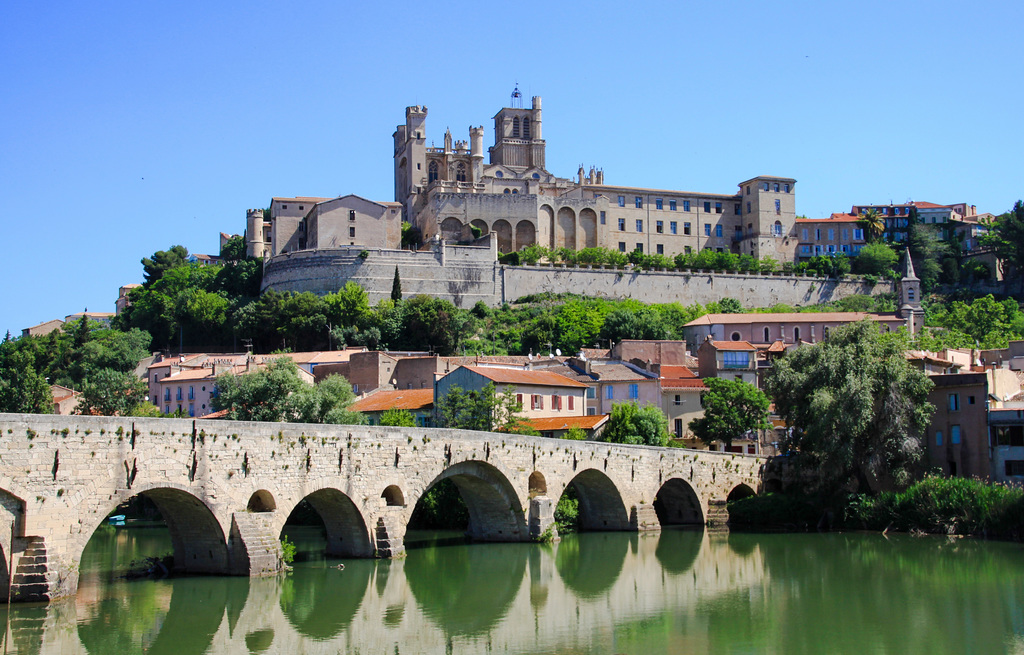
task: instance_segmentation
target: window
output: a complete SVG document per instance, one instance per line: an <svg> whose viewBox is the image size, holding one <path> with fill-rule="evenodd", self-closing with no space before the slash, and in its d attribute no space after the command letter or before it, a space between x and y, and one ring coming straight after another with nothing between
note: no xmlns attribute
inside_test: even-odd
<svg viewBox="0 0 1024 655"><path fill-rule="evenodd" d="M781 222L777 220L773 226L773 235L777 237L782 237L782 226Z"/></svg>
<svg viewBox="0 0 1024 655"><path fill-rule="evenodd" d="M521 409L523 406L523 394L517 392L516 397L516 402L520 407Z"/></svg>
<svg viewBox="0 0 1024 655"><path fill-rule="evenodd" d="M567 395L568 403L568 410L573 411L574 409L574 396L570 395L568 397Z"/></svg>
<svg viewBox="0 0 1024 655"><path fill-rule="evenodd" d="M942 446L943 444L943 432L941 431L936 431L935 438L936 447L937 446Z"/></svg>
<svg viewBox="0 0 1024 655"><path fill-rule="evenodd" d="M586 393L586 398L591 399L595 398L596 396L595 388L594 387L590 387L588 386Z"/></svg>
<svg viewBox="0 0 1024 655"><path fill-rule="evenodd" d="M670 224L670 233L674 235L675 234L677 234L677 222L675 221L671 221Z"/></svg>
<svg viewBox="0 0 1024 655"><path fill-rule="evenodd" d="M723 213L723 207L721 202L715 202L715 213L719 214Z"/></svg>
<svg viewBox="0 0 1024 655"><path fill-rule="evenodd" d="M428 183L432 183L438 180L438 166L437 162L433 161L428 165Z"/></svg>
<svg viewBox="0 0 1024 655"><path fill-rule="evenodd" d="M619 231L625 231L625 219L623 218L619 218L618 221L618 227Z"/></svg>
<svg viewBox="0 0 1024 655"><path fill-rule="evenodd" d="M605 395L606 399L610 400L613 399L613 388L610 384L609 386L606 386L605 391L606 391Z"/></svg>
<svg viewBox="0 0 1024 655"><path fill-rule="evenodd" d="M800 251L802 255L810 255L810 246L806 245L801 245L800 247Z"/></svg>
<svg viewBox="0 0 1024 655"><path fill-rule="evenodd" d="M637 400L639 397L639 389L638 384L634 383L629 384L629 400Z"/></svg>
<svg viewBox="0 0 1024 655"><path fill-rule="evenodd" d="M798 327L794 327L793 334L794 342L799 341L800 339L800 328Z"/></svg>
<svg viewBox="0 0 1024 655"><path fill-rule="evenodd" d="M190 400L194 400L195 398L195 394L193 385L189 387L188 398Z"/></svg>
<svg viewBox="0 0 1024 655"><path fill-rule="evenodd" d="M640 196L634 198L635 207L639 209L644 207L643 206L643 202L642 197L638 197Z"/></svg>
<svg viewBox="0 0 1024 655"><path fill-rule="evenodd" d="M561 402L561 396L556 394L552 394L551 399L551 406L553 410L559 411L562 409Z"/></svg>
<svg viewBox="0 0 1024 655"><path fill-rule="evenodd" d="M770 341L770 328L766 326L763 330L763 342L765 343L769 343Z"/></svg>
<svg viewBox="0 0 1024 655"><path fill-rule="evenodd" d="M907 299L912 302L915 301L915 293L913 288L909 288L907 291Z"/></svg>
<svg viewBox="0 0 1024 655"><path fill-rule="evenodd" d="M801 237L803 241L807 241L808 239L808 229L803 227L802 231L802 235Z"/></svg>
<svg viewBox="0 0 1024 655"><path fill-rule="evenodd" d="M623 207L625 206L625 197L619 194L618 199L618 206Z"/></svg>
<svg viewBox="0 0 1024 655"><path fill-rule="evenodd" d="M961 444L961 430L960 425L951 425L950 428L950 438L951 444L956 445Z"/></svg>
<svg viewBox="0 0 1024 655"><path fill-rule="evenodd" d="M683 203L684 211L688 212L691 211L690 202L689 200L684 200Z"/></svg>
<svg viewBox="0 0 1024 655"><path fill-rule="evenodd" d="M751 186L749 185L748 185L745 187L746 195L750 195L751 190Z"/></svg>
<svg viewBox="0 0 1024 655"><path fill-rule="evenodd" d="M533 173L532 175L532 179L537 180L541 179L539 173Z"/></svg>
<svg viewBox="0 0 1024 655"><path fill-rule="evenodd" d="M166 401L170 401L171 397L171 392L170 388L165 388L164 399Z"/></svg>
<svg viewBox="0 0 1024 655"><path fill-rule="evenodd" d="M948 395L948 403L949 411L954 412L959 411L960 407L959 398L959 393L952 393Z"/></svg>
<svg viewBox="0 0 1024 655"><path fill-rule="evenodd" d="M188 415L193 418L195 415L194 403L189 403Z"/></svg>
<svg viewBox="0 0 1024 655"><path fill-rule="evenodd" d="M674 406L678 406L682 405L682 399L680 394L675 394L674 399Z"/></svg>
<svg viewBox="0 0 1024 655"><path fill-rule="evenodd" d="M746 206L746 211L748 214L751 213L751 205L750 201L747 201Z"/></svg>
<svg viewBox="0 0 1024 655"><path fill-rule="evenodd" d="M849 231L847 228L843 228L841 232L842 236L841 240L845 242L849 240Z"/></svg>
<svg viewBox="0 0 1024 655"><path fill-rule="evenodd" d="M1024 460L1005 460L1005 474L1008 476L1013 476L1015 477L1024 476Z"/></svg>
<svg viewBox="0 0 1024 655"><path fill-rule="evenodd" d="M723 235L723 226L721 225L716 225L715 228L715 236L718 237L722 237Z"/></svg>
<svg viewBox="0 0 1024 655"><path fill-rule="evenodd" d="M740 203L736 203L734 206L734 213L738 215L742 214L742 208Z"/></svg>
<svg viewBox="0 0 1024 655"><path fill-rule="evenodd" d="M776 198L775 203L775 210L777 214L781 214L781 200Z"/></svg>
<svg viewBox="0 0 1024 655"><path fill-rule="evenodd" d="M815 232L815 241L820 241L821 239L821 229L816 227Z"/></svg>
<svg viewBox="0 0 1024 655"><path fill-rule="evenodd" d="M684 222L683 232L684 230L684 235L691 235L691 223L689 222Z"/></svg>
<svg viewBox="0 0 1024 655"><path fill-rule="evenodd" d="M705 236L710 236L711 234L711 225L709 224L705 224L704 227Z"/></svg>
<svg viewBox="0 0 1024 655"><path fill-rule="evenodd" d="M621 252L625 252L626 250L626 246L625 242L620 242L618 243L619 251Z"/></svg>
<svg viewBox="0 0 1024 655"><path fill-rule="evenodd" d="M543 398L540 394L535 394L531 396L531 408L534 410L543 410Z"/></svg>
<svg viewBox="0 0 1024 655"><path fill-rule="evenodd" d="M349 228L349 235L350 239L355 237L355 232L356 228L353 226Z"/></svg>
<svg viewBox="0 0 1024 655"><path fill-rule="evenodd" d="M854 240L859 241L864 239L863 233L863 229L859 228L854 228L853 232Z"/></svg>
<svg viewBox="0 0 1024 655"><path fill-rule="evenodd" d="M661 233L663 233L663 221L659 220L657 221L656 222L656 232L660 234Z"/></svg>
<svg viewBox="0 0 1024 655"><path fill-rule="evenodd" d="M656 247L656 253L660 255L664 255L664 248L663 244L657 244Z"/></svg>
<svg viewBox="0 0 1024 655"><path fill-rule="evenodd" d="M709 202L704 202L704 212L707 213L711 213L711 203Z"/></svg>
<svg viewBox="0 0 1024 655"><path fill-rule="evenodd" d="M683 419L674 419L674 431L676 438L683 438Z"/></svg>
<svg viewBox="0 0 1024 655"><path fill-rule="evenodd" d="M828 238L829 242L834 240L835 230L831 228L829 229L828 230Z"/></svg>
<svg viewBox="0 0 1024 655"><path fill-rule="evenodd" d="M775 192L779 192L780 190L780 185L779 183L775 183L773 186L774 193Z"/></svg>
<svg viewBox="0 0 1024 655"><path fill-rule="evenodd" d="M639 233L643 233L643 220L641 219L636 219L635 223L636 227L636 231Z"/></svg>
<svg viewBox="0 0 1024 655"><path fill-rule="evenodd" d="M460 162L456 168L456 181L461 182L466 182L466 167L464 163Z"/></svg>
<svg viewBox="0 0 1024 655"><path fill-rule="evenodd" d="M603 224L602 225L606 224L606 212L601 210L600 215L600 224Z"/></svg>
<svg viewBox="0 0 1024 655"><path fill-rule="evenodd" d="M974 395L970 395L969 397L968 395L968 405L974 405L976 401Z"/></svg>
<svg viewBox="0 0 1024 655"><path fill-rule="evenodd" d="M763 184L762 182L762 187L763 191L769 191L769 184L768 182L764 182Z"/></svg>
<svg viewBox="0 0 1024 655"><path fill-rule="evenodd" d="M677 204L676 200L672 199L669 202L669 207L670 211L676 211L677 209Z"/></svg>
<svg viewBox="0 0 1024 655"><path fill-rule="evenodd" d="M657 198L659 199L656 199L656 209L661 210L663 209L663 201L661 198Z"/></svg>
<svg viewBox="0 0 1024 655"><path fill-rule="evenodd" d="M503 171L498 170L497 172L496 170L495 176L498 178L503 178Z"/></svg>
<svg viewBox="0 0 1024 655"><path fill-rule="evenodd" d="M524 117L522 123L522 137L527 139L530 138L530 121L529 117ZM535 179L540 175L534 174Z"/></svg>
<svg viewBox="0 0 1024 655"><path fill-rule="evenodd" d="M746 352L730 351L726 351L723 353L724 359L723 358L724 368L728 369L749 368L749 357L750 353Z"/></svg>
<svg viewBox="0 0 1024 655"><path fill-rule="evenodd" d="M634 250L640 253L643 253L644 251L643 247L643 243L637 242Z"/></svg>
<svg viewBox="0 0 1024 655"><path fill-rule="evenodd" d="M691 254L692 250L691 246L685 246L684 249L685 254Z"/></svg>
<svg viewBox="0 0 1024 655"><path fill-rule="evenodd" d="M786 183L785 185L784 183L784 192L786 193L790 193L790 184Z"/></svg>
<svg viewBox="0 0 1024 655"><path fill-rule="evenodd" d="M183 399L182 391L182 387L177 387L176 392L176 396L175 400L180 401Z"/></svg>

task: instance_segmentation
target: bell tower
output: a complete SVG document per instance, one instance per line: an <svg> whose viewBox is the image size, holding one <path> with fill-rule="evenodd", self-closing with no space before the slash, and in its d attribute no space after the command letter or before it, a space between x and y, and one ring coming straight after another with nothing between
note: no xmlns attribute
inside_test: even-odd
<svg viewBox="0 0 1024 655"><path fill-rule="evenodd" d="M522 95L517 86L511 96L510 102L512 106L501 109L494 117L495 125L495 144L489 150L491 164L497 164L525 171L530 168L545 168L545 143L542 137L542 129L541 96L532 97L532 106L528 109L523 108Z"/></svg>
<svg viewBox="0 0 1024 655"><path fill-rule="evenodd" d="M921 304L921 284L915 273L909 248L904 251L903 262L903 276L899 284L899 309L896 315L905 320L910 335L916 335L923 329L925 312Z"/></svg>

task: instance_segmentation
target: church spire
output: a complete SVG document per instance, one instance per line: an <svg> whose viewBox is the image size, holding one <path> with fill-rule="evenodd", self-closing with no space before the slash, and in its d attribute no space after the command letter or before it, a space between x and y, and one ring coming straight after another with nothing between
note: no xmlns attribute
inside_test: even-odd
<svg viewBox="0 0 1024 655"><path fill-rule="evenodd" d="M909 247L905 250L904 256L903 269L903 278L909 280L918 280L915 274L910 252Z"/></svg>

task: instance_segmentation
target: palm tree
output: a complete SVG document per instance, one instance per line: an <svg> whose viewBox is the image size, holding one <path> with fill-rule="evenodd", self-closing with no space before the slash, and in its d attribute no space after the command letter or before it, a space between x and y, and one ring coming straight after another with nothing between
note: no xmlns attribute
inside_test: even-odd
<svg viewBox="0 0 1024 655"><path fill-rule="evenodd" d="M869 237L868 241L874 241L880 238L885 230L885 220L876 209L872 208L865 211L860 214L860 224L867 230Z"/></svg>

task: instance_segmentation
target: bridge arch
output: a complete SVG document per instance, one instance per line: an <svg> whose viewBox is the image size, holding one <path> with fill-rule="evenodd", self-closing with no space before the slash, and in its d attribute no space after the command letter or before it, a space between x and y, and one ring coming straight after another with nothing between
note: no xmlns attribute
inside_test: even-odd
<svg viewBox="0 0 1024 655"><path fill-rule="evenodd" d="M123 490L116 494L108 501L99 505L100 522L82 533L82 537L70 552L76 570L86 546L95 531L112 511L132 497L142 496L153 502L168 528L173 550L173 567L175 571L186 573L221 574L230 572L230 562L226 531L214 511L189 489L173 483L151 483L138 485L130 490Z"/></svg>
<svg viewBox="0 0 1024 655"><path fill-rule="evenodd" d="M467 508L469 516L467 535L474 540L487 541L519 541L527 539L528 531L522 502L506 475L493 465L477 460L467 460L455 464L445 469L424 488L423 493L447 478L456 486Z"/></svg>
<svg viewBox="0 0 1024 655"><path fill-rule="evenodd" d="M654 508L662 526L673 525L702 525L706 522L700 500L693 488L688 482L681 478L676 477L665 481L659 489L655 497Z"/></svg>
<svg viewBox="0 0 1024 655"><path fill-rule="evenodd" d="M576 493L579 501L579 528L584 531L595 530L630 530L628 514L620 492L613 481L604 473L596 469L585 469L572 478L565 488L572 487Z"/></svg>
<svg viewBox="0 0 1024 655"><path fill-rule="evenodd" d="M729 502L756 495L756 492L751 487L744 483L740 483L731 489L727 497L727 501Z"/></svg>
<svg viewBox="0 0 1024 655"><path fill-rule="evenodd" d="M354 502L344 493L332 487L324 487L307 495L292 505L289 516L303 499L313 508L323 522L327 540L326 552L330 555L348 557L371 557L374 551L364 517Z"/></svg>
<svg viewBox="0 0 1024 655"><path fill-rule="evenodd" d="M385 501L387 506L396 506L403 507L406 505L403 492L399 486L394 484L390 484L384 489L381 496Z"/></svg>
<svg viewBox="0 0 1024 655"><path fill-rule="evenodd" d="M247 511L260 513L267 512L271 512L276 511L277 507L273 494L264 489L260 489L252 494L247 504Z"/></svg>

